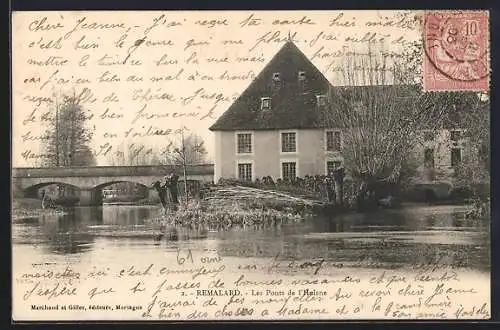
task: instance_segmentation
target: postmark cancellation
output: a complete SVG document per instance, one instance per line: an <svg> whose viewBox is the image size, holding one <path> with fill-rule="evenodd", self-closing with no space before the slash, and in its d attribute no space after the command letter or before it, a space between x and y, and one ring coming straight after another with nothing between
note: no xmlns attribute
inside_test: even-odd
<svg viewBox="0 0 500 330"><path fill-rule="evenodd" d="M489 11L433 11L424 13L424 41L425 49L423 63L423 86L425 91L487 91L489 87L489 75L490 71L489 50Z"/></svg>

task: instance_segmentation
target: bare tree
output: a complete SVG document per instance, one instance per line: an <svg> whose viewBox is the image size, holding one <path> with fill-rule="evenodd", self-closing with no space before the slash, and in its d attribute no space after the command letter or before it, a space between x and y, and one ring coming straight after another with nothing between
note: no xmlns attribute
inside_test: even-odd
<svg viewBox="0 0 500 330"><path fill-rule="evenodd" d="M326 111L326 126L341 128L343 144L342 153L345 166L350 175L370 191L375 183L400 183L408 171L414 146L419 140L424 129L434 130L440 126L447 110L446 101L437 103L435 95L422 93L420 86L414 83L419 80L409 68L414 62L416 58L388 58L382 49L375 51L370 45L364 53L352 51L344 59L341 75L342 87L335 87L330 91L328 112ZM365 194L366 190L360 193Z"/></svg>
<svg viewBox="0 0 500 330"><path fill-rule="evenodd" d="M162 153L156 147L150 146L142 143L132 142L125 143L125 141L116 147L114 151L108 154L107 159L110 164L114 166L129 166L152 165L160 165L164 163L160 157Z"/></svg>
<svg viewBox="0 0 500 330"><path fill-rule="evenodd" d="M162 163L159 157L159 150L141 143L123 141L121 144L117 145L113 152L108 153L107 158L108 163L113 166L130 166L153 165L161 165ZM131 195L137 193L139 189L137 184L130 182L120 182L110 186L110 189L116 189L123 193Z"/></svg>
<svg viewBox="0 0 500 330"><path fill-rule="evenodd" d="M207 152L204 145L204 141L197 135L192 133L186 136L185 135L183 130L179 139L171 141L162 152L165 159L165 164L170 165L181 166L183 170L184 190L186 198L186 204L188 200L187 175L187 165L195 165L205 163Z"/></svg>
<svg viewBox="0 0 500 330"><path fill-rule="evenodd" d="M462 107L457 109L454 117L458 117L454 128L458 129L461 134L460 138L463 142L464 156L460 163L456 168L454 173L454 177L456 184L469 187L475 195L481 195L480 191L476 189L480 185L490 182L491 161L490 132L490 103L488 95L484 94L470 93L460 93L458 96L462 102ZM486 196L477 196L481 198Z"/></svg>
<svg viewBox="0 0 500 330"><path fill-rule="evenodd" d="M178 138L170 141L169 143L161 152L167 165L179 165L185 162L188 165L196 165L205 163L207 158L207 153L203 139L199 136L193 133L186 135L184 133Z"/></svg>
<svg viewBox="0 0 500 330"><path fill-rule="evenodd" d="M121 144L117 145L113 151L107 154L107 161L110 165L115 166L121 166L128 165L125 155L124 145L123 141Z"/></svg>

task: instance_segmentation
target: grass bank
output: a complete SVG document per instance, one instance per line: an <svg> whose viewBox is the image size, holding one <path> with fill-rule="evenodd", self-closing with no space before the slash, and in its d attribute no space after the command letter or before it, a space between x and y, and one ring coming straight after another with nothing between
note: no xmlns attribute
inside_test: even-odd
<svg viewBox="0 0 500 330"><path fill-rule="evenodd" d="M14 219L33 217L36 217L46 215L62 215L66 213L62 210L54 209L41 209L41 202L39 199L21 198L15 198L12 203L11 214L11 218Z"/></svg>

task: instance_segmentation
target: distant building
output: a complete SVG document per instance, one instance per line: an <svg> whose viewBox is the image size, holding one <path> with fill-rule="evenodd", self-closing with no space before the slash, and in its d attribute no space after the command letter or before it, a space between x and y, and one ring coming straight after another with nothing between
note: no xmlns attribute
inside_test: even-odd
<svg viewBox="0 0 500 330"><path fill-rule="evenodd" d="M323 175L342 164L342 148L344 143L341 130L327 125L325 106L329 103L329 91L334 88L324 76L298 48L293 42L288 41L270 61L250 85L210 128L215 134L215 183L221 178L234 178L242 180L252 180L270 175L273 179L301 177L308 175ZM418 169L422 181L431 181L437 179L437 174L447 176L453 171L453 167L461 161L464 155L464 143L461 138L459 130L444 129L436 134L423 132L425 140L423 144L415 147L416 157L421 164ZM377 86L360 86L348 88L377 88ZM398 86L402 90L412 87Z"/></svg>

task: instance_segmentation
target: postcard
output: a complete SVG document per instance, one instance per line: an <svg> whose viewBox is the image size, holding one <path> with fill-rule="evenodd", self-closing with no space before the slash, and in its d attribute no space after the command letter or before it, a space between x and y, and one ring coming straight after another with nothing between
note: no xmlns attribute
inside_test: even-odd
<svg viewBox="0 0 500 330"><path fill-rule="evenodd" d="M490 319L490 186L489 11L336 10L338 11L23 11L12 12L12 320L17 321L84 321L301 320Z"/></svg>

